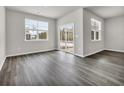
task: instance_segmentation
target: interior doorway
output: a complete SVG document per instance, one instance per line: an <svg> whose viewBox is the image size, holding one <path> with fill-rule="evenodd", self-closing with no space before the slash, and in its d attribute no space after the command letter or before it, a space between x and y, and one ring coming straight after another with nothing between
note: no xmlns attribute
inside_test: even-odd
<svg viewBox="0 0 124 93"><path fill-rule="evenodd" d="M74 54L74 23L71 23L67 24L60 26L59 31L59 35L60 39L59 42L60 50Z"/></svg>

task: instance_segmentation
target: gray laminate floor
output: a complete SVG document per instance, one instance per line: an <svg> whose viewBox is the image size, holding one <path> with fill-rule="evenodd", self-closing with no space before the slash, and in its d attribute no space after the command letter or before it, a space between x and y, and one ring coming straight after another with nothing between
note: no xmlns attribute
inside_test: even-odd
<svg viewBox="0 0 124 93"><path fill-rule="evenodd" d="M26 55L22 56L12 57L7 58L0 73L0 85L17 85L22 86L20 85L29 86L41 85L50 86L64 86L66 85L71 86L76 85L74 86L81 85L79 86L99 85L124 85L124 55L123 53L119 53L107 51L103 51L101 52L85 58L81 58L76 56L74 56L71 54L66 53L59 51L53 51L49 52L41 53Z"/></svg>

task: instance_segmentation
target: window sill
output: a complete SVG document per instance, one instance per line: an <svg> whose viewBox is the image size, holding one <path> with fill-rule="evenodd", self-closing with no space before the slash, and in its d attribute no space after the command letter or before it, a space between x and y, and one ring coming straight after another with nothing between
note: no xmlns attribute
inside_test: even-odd
<svg viewBox="0 0 124 93"><path fill-rule="evenodd" d="M97 42L102 40L90 40L93 42Z"/></svg>
<svg viewBox="0 0 124 93"><path fill-rule="evenodd" d="M29 41L48 41L48 39L44 39L40 40L23 40L27 42L27 41L31 42Z"/></svg>

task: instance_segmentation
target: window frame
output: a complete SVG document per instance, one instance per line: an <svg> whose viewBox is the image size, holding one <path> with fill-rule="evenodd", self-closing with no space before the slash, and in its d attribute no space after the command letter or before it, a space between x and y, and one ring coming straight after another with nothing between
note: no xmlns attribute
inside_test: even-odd
<svg viewBox="0 0 124 93"><path fill-rule="evenodd" d="M49 39L49 22L47 21L43 21L30 18L25 18L24 21L24 41L48 41ZM44 22L48 23L48 30L46 30L47 38L46 39L42 39L36 38L38 39L33 39L27 40L26 37L26 30L34 30L32 29L25 29L26 23L25 25L25 21L26 19L31 20L33 20L39 22ZM39 31L44 31L42 30L38 30L37 28L37 34L38 32ZM38 37L39 37L39 36L38 35Z"/></svg>
<svg viewBox="0 0 124 93"><path fill-rule="evenodd" d="M90 28L91 33L90 31L91 38L91 41L101 41L102 39L102 22L94 18L91 18L90 20L91 30ZM98 23L98 27L100 28L98 28L99 30L92 30L92 25L93 27L92 23L92 20L97 23ZM91 35L92 31L94 32L94 37L93 35L94 39L92 39L92 33ZM96 33L98 32L99 35L97 36L100 38L97 39ZM97 25L96 24L96 26L97 26Z"/></svg>

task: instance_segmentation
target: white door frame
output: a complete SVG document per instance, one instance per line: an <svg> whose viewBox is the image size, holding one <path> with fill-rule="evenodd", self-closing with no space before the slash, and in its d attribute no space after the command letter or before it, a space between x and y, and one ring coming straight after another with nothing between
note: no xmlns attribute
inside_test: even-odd
<svg viewBox="0 0 124 93"><path fill-rule="evenodd" d="M63 25L59 25L58 28L58 50L69 53L74 54L75 54L75 29L74 31L75 27L74 29L74 23L72 21L72 23L68 23ZM71 52L64 50L60 48L60 27L63 27L67 25L71 25L70 24L73 26L73 46L74 44L73 48L73 52Z"/></svg>

